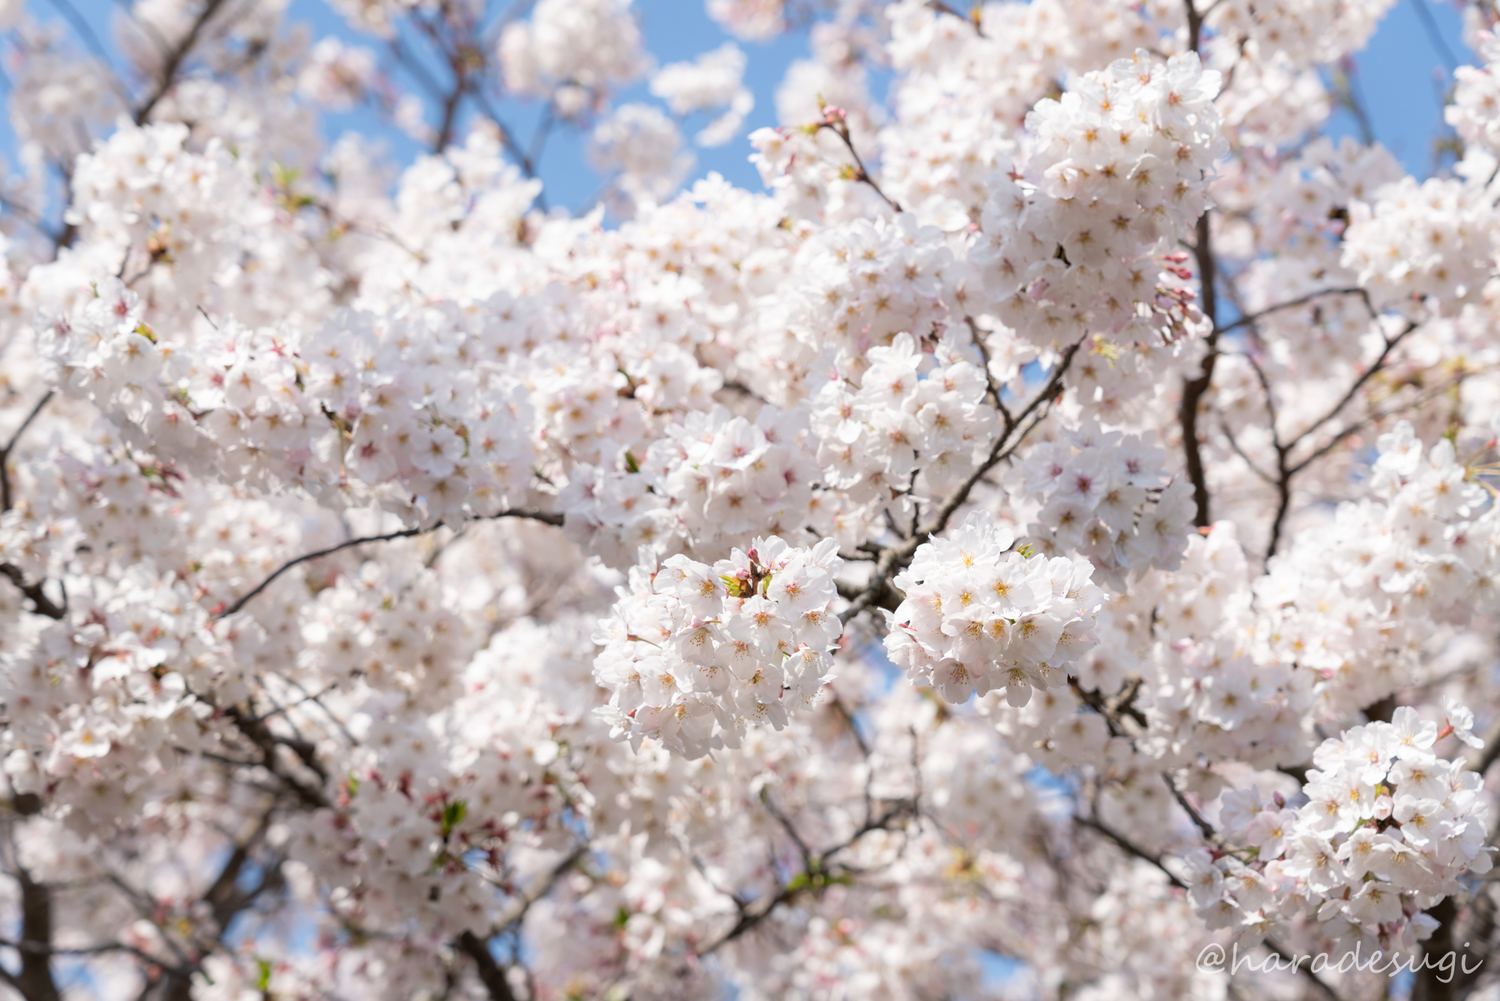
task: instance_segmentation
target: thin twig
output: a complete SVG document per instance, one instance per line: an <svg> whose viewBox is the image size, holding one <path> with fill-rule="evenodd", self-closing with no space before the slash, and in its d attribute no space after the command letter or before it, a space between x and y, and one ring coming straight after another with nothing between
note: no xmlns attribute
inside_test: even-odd
<svg viewBox="0 0 1500 1001"><path fill-rule="evenodd" d="M1292 440L1289 446L1294 446L1317 431L1337 416L1340 411L1354 399L1358 392L1370 379L1383 370L1390 355L1403 340L1418 328L1418 324L1410 321L1407 326L1393 338L1385 338L1383 350L1374 362L1353 383L1341 399L1322 417ZM1307 460L1293 467L1294 472L1300 471L1311 460Z"/></svg>
<svg viewBox="0 0 1500 1001"><path fill-rule="evenodd" d="M946 498L930 522L916 531L899 545L882 550L870 581L839 616L845 623L882 598L890 587L890 580L908 564L918 548L927 538L943 531L956 511L966 502L973 489L990 470L1013 454L1045 415L1041 408L1057 397L1065 377L1086 336L1065 349L1044 387L1014 419L1007 419L1005 428L997 435L987 458ZM1019 427L1019 433L1011 437Z"/></svg>
<svg viewBox="0 0 1500 1001"><path fill-rule="evenodd" d="M297 557L281 565L253 589L216 614L214 618L222 618L235 614L284 573L297 565L361 545L417 536L430 533L444 526L444 522L428 527L414 527L377 535L350 539L333 546ZM520 509L509 509L493 515L482 516L483 520L502 518L522 518L539 521L550 525L561 526L563 522L562 514Z"/></svg>
<svg viewBox="0 0 1500 1001"><path fill-rule="evenodd" d="M1280 312L1302 306L1322 297L1338 295L1354 295L1362 297L1368 308L1369 304L1368 293L1363 288L1332 288L1319 290L1263 309L1257 312L1243 316L1218 328L1220 334L1230 332L1244 326L1252 326L1262 319Z"/></svg>
<svg viewBox="0 0 1500 1001"><path fill-rule="evenodd" d="M34 406L13 433L9 441L0 450L0 512L9 511L13 505L8 466L10 455L22 435L54 395L54 390L48 390Z"/></svg>
<svg viewBox="0 0 1500 1001"><path fill-rule="evenodd" d="M144 125L150 114L176 83L182 64L190 53L207 23L225 2L225 0L206 0L205 6L195 19L184 37L167 57L156 86L143 103L137 108L132 117L136 125Z"/></svg>
<svg viewBox="0 0 1500 1001"><path fill-rule="evenodd" d="M1411 5L1415 10L1430 43L1451 73L1458 67L1460 61L1443 37L1440 29L1428 8L1428 0L1413 0Z"/></svg>
<svg viewBox="0 0 1500 1001"><path fill-rule="evenodd" d="M866 184L895 212L903 211L899 203L886 194L868 171L853 142L847 122L847 116L840 109L826 108L824 120L817 125L817 129L828 129L841 139L854 161L853 179Z"/></svg>

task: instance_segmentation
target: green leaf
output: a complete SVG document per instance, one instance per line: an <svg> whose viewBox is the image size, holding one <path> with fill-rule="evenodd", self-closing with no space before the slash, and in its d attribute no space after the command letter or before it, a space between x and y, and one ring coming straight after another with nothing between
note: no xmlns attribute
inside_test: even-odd
<svg viewBox="0 0 1500 1001"><path fill-rule="evenodd" d="M450 802L445 806L442 816L442 832L445 838L463 821L467 812L467 800L458 799Z"/></svg>
<svg viewBox="0 0 1500 1001"><path fill-rule="evenodd" d="M263 959L256 959L258 974L256 985L257 989L263 993L267 991L271 978L273 970L271 963Z"/></svg>

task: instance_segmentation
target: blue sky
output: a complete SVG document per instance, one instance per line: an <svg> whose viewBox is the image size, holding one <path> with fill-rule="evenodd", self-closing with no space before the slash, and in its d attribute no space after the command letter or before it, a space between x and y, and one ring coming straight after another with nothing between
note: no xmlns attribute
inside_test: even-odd
<svg viewBox="0 0 1500 1001"><path fill-rule="evenodd" d="M1390 148L1416 177L1427 176L1433 170L1432 141L1441 128L1442 97L1450 83L1445 55L1430 36L1434 30L1458 62L1473 61L1462 43L1459 15L1452 5L1424 0L1398 0L1367 49L1355 58L1354 85L1368 110L1374 136ZM646 44L660 63L689 59L731 40L706 14L700 0L636 0ZM587 203L598 190L599 180L585 161L582 136L560 129L551 136L540 164L551 203L577 208ZM774 93L789 63L808 54L806 34L795 34L765 44L738 42L750 58L746 81L757 99L746 129L775 124ZM759 188L759 178L747 161L749 144L742 138L717 149L698 151L697 177L716 170L738 185ZM326 131L331 139L347 129L386 134L392 156L406 164L420 149L398 133L382 127L372 111L327 116ZM360 39L323 0L291 0L289 19L309 23L317 37L328 33L366 42L379 51L378 40ZM74 6L106 40L120 0L74 0ZM513 103L501 110L518 135L528 139L540 110L533 104ZM1334 135L1360 135L1355 117L1341 111L1332 123ZM57 20L56 0L29 0L30 9L41 19ZM650 99L644 82L626 91L618 100ZM7 135L0 148L13 145Z"/></svg>
<svg viewBox="0 0 1500 1001"><path fill-rule="evenodd" d="M1415 177L1426 177L1432 173L1432 140L1441 128L1444 96L1451 86L1451 78L1444 56L1429 31L1434 29L1449 53L1461 64L1474 62L1474 56L1463 43L1460 16L1453 5L1422 0L1398 0L1365 50L1357 55L1353 83L1367 110L1375 138L1392 151ZM1330 131L1336 136L1347 135L1359 136L1359 127L1351 114L1339 112Z"/></svg>

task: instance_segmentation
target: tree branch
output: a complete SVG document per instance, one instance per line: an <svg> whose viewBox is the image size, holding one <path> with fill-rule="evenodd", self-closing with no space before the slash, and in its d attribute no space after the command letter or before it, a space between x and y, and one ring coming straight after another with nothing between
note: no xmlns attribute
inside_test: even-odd
<svg viewBox="0 0 1500 1001"><path fill-rule="evenodd" d="M0 574L8 578L33 604L33 612L55 620L60 620L67 614L66 595L63 604L59 605L47 596L41 583L27 583L23 571L9 563L0 563Z"/></svg>
<svg viewBox="0 0 1500 1001"><path fill-rule="evenodd" d="M9 440L0 451L0 512L9 511L13 506L13 500L8 463L13 450L23 434L54 395L54 390L48 390L33 407L14 432Z"/></svg>
<svg viewBox="0 0 1500 1001"><path fill-rule="evenodd" d="M1004 412L1005 427L994 441L989 455L942 504L931 521L918 529L900 545L881 550L872 579L854 598L849 608L840 613L840 621L847 622L870 605L879 603L889 589L891 579L907 565L924 540L945 530L954 513L967 501L975 485L995 466L1012 455L1044 415L1038 412L1043 405L1055 399L1062 386L1063 379L1087 336L1065 349L1046 384L1021 413L1013 418ZM1011 436L1018 428L1019 433L1012 442ZM1020 426L1034 416L1030 423Z"/></svg>
<svg viewBox="0 0 1500 1001"><path fill-rule="evenodd" d="M1184 379L1178 417L1181 429L1187 475L1192 484L1196 508L1195 523L1199 528L1211 525L1210 499L1199 439L1198 419L1200 406L1211 385L1218 351L1217 347L1220 331L1217 325L1216 265L1212 249L1209 213L1205 211L1198 219L1196 241L1192 249L1196 260L1200 282L1200 298L1203 312L1213 325L1205 341L1207 350L1197 378ZM1191 33L1195 47L1201 20L1196 13L1192 0L1187 0Z"/></svg>
<svg viewBox="0 0 1500 1001"><path fill-rule="evenodd" d="M222 618L235 614L285 572L300 564L361 545L423 535L445 526L443 522L427 528L414 527L373 536L367 536L350 539L333 546L297 557L283 564L250 591L219 612L215 613L215 618ZM539 521L554 526L561 526L564 520L561 514L521 509L509 509L496 514L483 516L475 520L488 520L502 518L522 518Z"/></svg>
<svg viewBox="0 0 1500 1001"><path fill-rule="evenodd" d="M142 104L138 106L132 117L136 125L144 125L152 111L177 82L177 77L183 63L191 51L208 22L225 2L225 0L206 0L205 5L194 20L187 33L174 49L167 55L160 77L155 87Z"/></svg>
<svg viewBox="0 0 1500 1001"><path fill-rule="evenodd" d="M502 969L489 951L487 944L471 931L465 931L458 939L458 948L474 961L479 978L488 992L491 1001L515 1001L515 996Z"/></svg>
<svg viewBox="0 0 1500 1001"><path fill-rule="evenodd" d="M20 950L21 969L16 978L18 988L28 1001L59 1001L60 993L53 978L50 966L52 931L52 911L49 887L34 881L24 867L16 865L15 875L21 889L22 942L44 947L38 951Z"/></svg>
<svg viewBox="0 0 1500 1001"><path fill-rule="evenodd" d="M1372 318L1376 315L1370 302L1367 291L1362 288L1332 288L1319 290L1266 308L1252 314L1248 314L1218 328L1220 334L1227 333L1245 326L1254 326L1261 320L1276 313L1302 306L1324 296L1341 295L1356 295L1361 297L1370 311Z"/></svg>

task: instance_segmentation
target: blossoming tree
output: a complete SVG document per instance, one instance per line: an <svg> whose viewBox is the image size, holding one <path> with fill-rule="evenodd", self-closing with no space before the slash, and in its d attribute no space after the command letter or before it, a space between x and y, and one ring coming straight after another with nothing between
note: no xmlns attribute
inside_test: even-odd
<svg viewBox="0 0 1500 1001"><path fill-rule="evenodd" d="M1339 965L1357 950L1404 956L1415 996L1450 999L1497 988L1490 772L1500 743L1496 649L1500 618L1500 51L1492 3L1463 7L1478 66L1460 68L1447 112L1459 150L1449 171L1418 182L1382 147L1323 135L1337 96L1320 71L1363 46L1392 0L1040 0L983 4L708 0L710 15L745 40L806 29L812 46L778 93L779 127L746 134L745 54L733 43L658 66L626 0L536 0L501 13L469 0L333 0L349 30L317 41L270 0L133 0L105 30L64 0L59 22L3 4L14 155L0 193L0 738L0 993L52 999L794 999L1372 997L1389 988L1388 967ZM581 214L558 209L537 169L548 133L583 134L605 187ZM697 146L739 143L765 184L746 191L713 174L683 190ZM367 134L325 141L324 114L352 110L431 149L400 163ZM1256 970L1200 962L1205 945L1258 959ZM524 137L509 119L527 101L540 127Z"/></svg>

